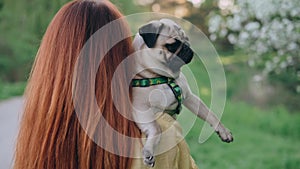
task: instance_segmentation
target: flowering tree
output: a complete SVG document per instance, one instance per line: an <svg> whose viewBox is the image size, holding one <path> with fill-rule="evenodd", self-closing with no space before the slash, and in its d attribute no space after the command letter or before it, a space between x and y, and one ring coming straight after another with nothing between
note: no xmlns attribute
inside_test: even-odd
<svg viewBox="0 0 300 169"><path fill-rule="evenodd" d="M209 19L209 25L210 39L215 40L218 38L227 38L228 41L235 46L247 52L250 56L248 62L250 66L258 66L263 68L263 73L268 74L284 74L288 73L292 79L294 85L294 89L299 93L300 89L299 81L300 77L300 0L237 0L234 4L234 0L219 0L220 13L212 13Z"/></svg>

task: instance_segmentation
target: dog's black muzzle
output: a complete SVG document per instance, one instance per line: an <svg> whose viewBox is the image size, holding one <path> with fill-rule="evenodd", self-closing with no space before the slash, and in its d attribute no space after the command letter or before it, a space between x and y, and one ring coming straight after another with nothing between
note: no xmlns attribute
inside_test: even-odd
<svg viewBox="0 0 300 169"><path fill-rule="evenodd" d="M185 64L186 64L190 63L193 57L194 53L187 42L183 43L180 41L176 39L175 40L177 41L172 44L166 44L165 46L169 52L174 53L174 57L171 58L168 64L168 65L171 69L175 71L176 70L181 69L179 68Z"/></svg>

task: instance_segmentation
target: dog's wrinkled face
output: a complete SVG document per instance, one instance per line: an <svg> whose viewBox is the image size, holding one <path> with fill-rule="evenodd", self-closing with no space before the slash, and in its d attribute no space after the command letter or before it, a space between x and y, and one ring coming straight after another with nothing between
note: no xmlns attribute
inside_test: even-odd
<svg viewBox="0 0 300 169"><path fill-rule="evenodd" d="M146 56L151 58L145 60L149 62L149 59L155 59L159 60L162 64L160 68L166 69L167 68L171 70L171 74L178 74L181 68L184 64L188 64L192 59L194 53L190 47L189 40L182 28L173 21L169 19L163 19L159 20L154 20L143 26L139 30L139 34L135 38L134 42L134 46L136 50L149 49L153 49L153 51L149 51ZM143 43L136 41L141 41L142 38ZM153 52L158 50L160 52Z"/></svg>

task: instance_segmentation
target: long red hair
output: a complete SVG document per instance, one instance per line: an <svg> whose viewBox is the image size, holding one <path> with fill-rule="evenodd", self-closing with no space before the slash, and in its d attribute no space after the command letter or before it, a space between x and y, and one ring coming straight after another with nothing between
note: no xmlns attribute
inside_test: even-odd
<svg viewBox="0 0 300 169"><path fill-rule="evenodd" d="M109 152L96 144L86 133L85 129L83 129L76 114L72 97L72 85L75 66L81 50L89 38L100 28L112 21L123 16L112 3L107 1L79 0L75 0L64 5L58 12L48 27L42 41L36 57L25 93L25 107L21 121L19 134L17 140L14 164L14 169L51 169L55 168L64 169L100 169L104 168L111 169L126 169L130 168L132 162L131 158ZM118 65L129 55L133 52L131 45L131 38L127 38L116 45L106 54L97 71L94 79L89 79L90 75L86 77L87 81L92 82L95 87L93 92L102 116L122 136L104 132L99 123L92 123L91 128L98 129L93 132L93 137L104 137L109 140L113 140L114 148L122 154L127 153L129 157L132 152L134 147L133 143L125 139L124 136L139 138L141 133L134 122L122 116L118 111L114 105L111 92L111 80ZM118 75L119 82L116 84L119 91L118 102L124 103L123 108L119 111L125 111L130 116L130 110L128 102L128 97L123 90L130 90L126 87L126 67L123 67L124 71L124 75ZM128 34L129 30L127 23L121 23L120 27L114 27L114 32L118 32ZM90 103L90 99L82 100L84 106L81 110L88 114ZM94 51L90 53L88 60L91 63L98 59ZM109 36L103 38L102 46L109 41Z"/></svg>

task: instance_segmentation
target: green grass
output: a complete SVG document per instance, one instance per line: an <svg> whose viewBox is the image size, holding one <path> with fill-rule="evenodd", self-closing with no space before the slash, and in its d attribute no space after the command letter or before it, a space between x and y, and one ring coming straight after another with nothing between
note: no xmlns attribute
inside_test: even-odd
<svg viewBox="0 0 300 169"><path fill-rule="evenodd" d="M19 96L23 95L25 87L26 87L26 82L7 83L0 82L0 100L2 100L10 98L15 96Z"/></svg>
<svg viewBox="0 0 300 169"><path fill-rule="evenodd" d="M230 64L244 64L242 63L229 63L231 59L227 59L228 65L226 65L227 97L226 106L221 120L225 126L232 131L234 138L234 143L223 143L215 133L205 142L201 144L197 141L204 123L202 120L197 119L193 126L190 122L196 117L191 113L184 109L179 119L184 131L188 132L185 138L190 148L191 153L197 164L200 169L300 169L300 112L290 113L284 107L273 105L269 108L263 110L251 104L240 101L239 102L231 100L231 96L243 88L243 84L246 84L247 80L252 73L242 66L236 67ZM201 98L209 105L210 101L210 83L205 69L202 64L196 61L189 65L196 79L200 93ZM192 125L191 129L188 128ZM232 70L232 68L238 70Z"/></svg>
<svg viewBox="0 0 300 169"><path fill-rule="evenodd" d="M300 114L290 114L282 108L274 108L273 110L263 111L255 108L244 103L239 103L228 101L221 121L232 131L234 138L234 142L229 144L221 142L217 135L213 134L207 141L202 144L198 144L198 139L203 123L201 120L197 120L195 124L186 137L186 141L190 147L191 153L199 167L203 169L217 169L221 168L228 169L272 169L276 168L285 169L300 169ZM182 112L186 114L191 112Z"/></svg>

